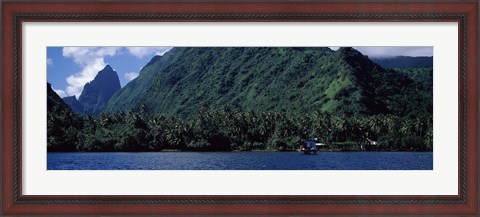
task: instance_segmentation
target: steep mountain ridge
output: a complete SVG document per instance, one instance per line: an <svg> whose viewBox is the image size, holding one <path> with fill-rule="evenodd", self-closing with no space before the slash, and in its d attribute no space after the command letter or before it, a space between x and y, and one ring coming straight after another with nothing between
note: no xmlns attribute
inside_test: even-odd
<svg viewBox="0 0 480 217"><path fill-rule="evenodd" d="M142 68L138 77L131 81L126 85L119 91L114 94L111 98L105 109L110 112L114 112L125 111L132 107L138 105L142 98L144 94L148 94L151 87L152 83L162 70L178 59L182 55L182 50L178 48L173 48L162 56L155 56Z"/></svg>
<svg viewBox="0 0 480 217"><path fill-rule="evenodd" d="M413 81L402 73L384 69L353 48L341 48L336 51L319 47L308 48L296 47L195 47L191 48L174 48L163 56L154 57L141 71L138 77L112 96L104 112L125 112L129 110L139 110L142 105L146 105L149 113L162 113L188 119L196 114L201 104L205 103L214 108L227 106L233 109L265 111L284 111L291 114L302 114L314 111L321 111L334 114L347 115L387 114L402 111L402 116L415 109L415 105L404 105L397 103L403 108L394 110L387 105L392 98L383 96L381 90L385 84L394 85L396 91L405 90L409 93L414 91ZM400 92L392 95L404 94ZM401 78L398 83L394 81Z"/></svg>
<svg viewBox="0 0 480 217"><path fill-rule="evenodd" d="M83 90L80 96L78 101L84 106L84 113L89 114L97 115L101 113L107 104L112 95L121 88L119 79L117 74L108 64L105 68L98 72L95 78L90 82L85 85Z"/></svg>
<svg viewBox="0 0 480 217"><path fill-rule="evenodd" d="M53 112L57 112L61 111L70 110L70 108L58 95L52 88L50 83L47 82L47 114L51 114Z"/></svg>

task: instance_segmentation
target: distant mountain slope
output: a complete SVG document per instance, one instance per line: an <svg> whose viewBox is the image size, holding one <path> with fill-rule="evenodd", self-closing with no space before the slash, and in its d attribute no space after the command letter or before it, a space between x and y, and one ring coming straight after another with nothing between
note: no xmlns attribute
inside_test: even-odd
<svg viewBox="0 0 480 217"><path fill-rule="evenodd" d="M84 106L77 100L75 96L68 96L70 97L65 97L61 99L75 112L78 113L84 113Z"/></svg>
<svg viewBox="0 0 480 217"><path fill-rule="evenodd" d="M300 114L316 111L345 115L395 114L402 115L417 111L417 101L409 101L416 92L415 82L405 73L384 69L353 48L343 48L333 51L328 48L274 47L197 47L193 48L174 48L161 57L154 57L142 70L139 76L112 96L104 112L116 112L140 109L142 104L147 105L149 112L173 115L188 119L195 115L202 103L218 108L226 105L234 109L270 111L283 111L293 114ZM431 99L420 100L429 103Z"/></svg>
<svg viewBox="0 0 480 217"><path fill-rule="evenodd" d="M400 68L404 69L408 68L427 67L433 67L433 57L419 57L401 56L397 56L395 57L375 58L371 58L371 60L383 67L386 68Z"/></svg>

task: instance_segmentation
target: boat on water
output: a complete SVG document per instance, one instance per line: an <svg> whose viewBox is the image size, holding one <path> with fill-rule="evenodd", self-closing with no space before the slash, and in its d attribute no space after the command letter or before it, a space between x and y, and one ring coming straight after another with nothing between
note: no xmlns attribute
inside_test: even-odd
<svg viewBox="0 0 480 217"><path fill-rule="evenodd" d="M317 154L317 144L315 140L307 140L300 146L299 151L302 154L307 154L311 155Z"/></svg>

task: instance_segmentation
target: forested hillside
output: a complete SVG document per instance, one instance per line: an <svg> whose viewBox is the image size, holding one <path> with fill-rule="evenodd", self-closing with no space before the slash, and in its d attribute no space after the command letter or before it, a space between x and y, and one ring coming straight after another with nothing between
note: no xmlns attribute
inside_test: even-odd
<svg viewBox="0 0 480 217"><path fill-rule="evenodd" d="M291 150L299 147L303 141L314 138L328 145L330 150L361 150L366 141L375 140L379 145L375 150L387 150L432 151L433 71L431 67L410 67L403 69L384 69L353 48L341 48L335 51L328 48L246 47L195 47L191 48L174 48L162 56L155 56L141 71L138 77L113 94L100 116L80 116L70 111L49 113L49 123L48 146L50 151L76 150L81 151L158 151L169 149L188 151L275 150Z"/></svg>
<svg viewBox="0 0 480 217"><path fill-rule="evenodd" d="M78 116L71 109L68 105L64 103L62 99L58 96L52 88L50 83L47 83L47 151L75 151L76 147L75 143L78 141L76 136L78 132L77 131L78 127L69 122L69 119L75 118Z"/></svg>
<svg viewBox="0 0 480 217"><path fill-rule="evenodd" d="M341 48L335 52L327 48L269 48L247 47L220 48L216 47L204 48L175 48L161 57L155 57L142 70L139 77L128 84L114 95L107 105L105 112L126 112L131 109L138 110L142 104L146 104L150 114L160 113L189 119L195 115L201 103L206 103L210 106L219 108L225 105L233 109L264 111L283 111L294 115L314 111L318 111L341 115L360 115L387 114L406 115L412 112L417 112L418 105L432 100L415 97L419 91L424 92L429 90L424 90L415 85L413 78L405 73L384 69L353 48Z"/></svg>

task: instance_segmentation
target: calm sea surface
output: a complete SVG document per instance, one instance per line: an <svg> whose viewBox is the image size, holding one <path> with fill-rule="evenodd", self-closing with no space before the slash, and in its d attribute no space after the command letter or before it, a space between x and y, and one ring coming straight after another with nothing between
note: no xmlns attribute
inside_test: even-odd
<svg viewBox="0 0 480 217"><path fill-rule="evenodd" d="M124 152L98 153L72 152L74 153L48 153L48 159L47 166L48 170L433 170L433 156L432 152L320 152L316 155L302 155L297 152L154 152L146 152L128 153Z"/></svg>

